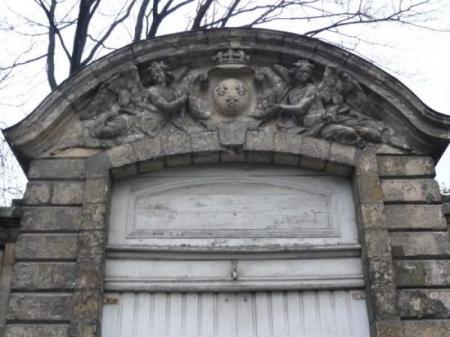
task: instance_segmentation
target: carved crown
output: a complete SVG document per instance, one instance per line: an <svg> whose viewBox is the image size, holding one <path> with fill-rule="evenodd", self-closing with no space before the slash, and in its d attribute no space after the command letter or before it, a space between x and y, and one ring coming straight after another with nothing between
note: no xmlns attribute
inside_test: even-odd
<svg viewBox="0 0 450 337"><path fill-rule="evenodd" d="M235 50L230 48L226 51L222 51L218 52L214 57L213 55L213 60L218 64L222 65L233 64L245 64L249 62L250 56L246 55L244 51L242 50Z"/></svg>

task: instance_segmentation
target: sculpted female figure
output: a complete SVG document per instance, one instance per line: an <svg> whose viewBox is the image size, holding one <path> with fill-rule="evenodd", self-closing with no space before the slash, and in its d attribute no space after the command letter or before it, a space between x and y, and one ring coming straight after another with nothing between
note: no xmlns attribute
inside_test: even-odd
<svg viewBox="0 0 450 337"><path fill-rule="evenodd" d="M149 67L149 81L150 85L146 88L145 99L146 99L144 112L140 114L136 121L135 125L139 130L148 135L153 136L177 114L183 114L185 109L186 101L186 95L179 95L174 87L171 85L174 77L170 69L166 63L162 61L158 62L154 60Z"/></svg>

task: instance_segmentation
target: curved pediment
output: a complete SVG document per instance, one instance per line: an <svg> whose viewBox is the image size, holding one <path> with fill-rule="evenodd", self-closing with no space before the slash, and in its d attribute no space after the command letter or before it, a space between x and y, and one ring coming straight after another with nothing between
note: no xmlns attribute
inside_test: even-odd
<svg viewBox="0 0 450 337"><path fill-rule="evenodd" d="M8 141L24 167L33 158L55 156L87 156L101 149L109 148L145 137L151 137L176 131L188 133L207 130L219 130L219 134L226 135L231 129L236 136L250 130L269 130L320 138L361 148L386 145L404 152L422 153L439 158L450 139L450 117L438 113L425 106L412 92L391 76L364 60L332 45L298 35L274 31L249 29L221 29L169 35L127 46L97 61L63 83L53 92L22 122L4 131ZM222 147L240 147L239 140L222 137Z"/></svg>

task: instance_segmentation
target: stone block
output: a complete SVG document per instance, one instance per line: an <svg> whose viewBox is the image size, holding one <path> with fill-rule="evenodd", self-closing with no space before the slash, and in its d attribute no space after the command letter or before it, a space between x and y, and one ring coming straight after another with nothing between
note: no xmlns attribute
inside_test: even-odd
<svg viewBox="0 0 450 337"><path fill-rule="evenodd" d="M221 148L218 139L218 135L216 131L212 132L199 132L191 134L192 151L195 153L199 153L218 152Z"/></svg>
<svg viewBox="0 0 450 337"><path fill-rule="evenodd" d="M298 166L300 158L298 155L286 153L281 153L277 152L273 154L273 162L276 164L281 165L294 166ZM268 158L271 159L271 157Z"/></svg>
<svg viewBox="0 0 450 337"><path fill-rule="evenodd" d="M102 259L98 258L100 259L94 260L83 260L78 262L78 274L76 282L76 289L101 289L103 285L103 277L102 279L103 271L103 266Z"/></svg>
<svg viewBox="0 0 450 337"><path fill-rule="evenodd" d="M42 294L38 293L14 293L10 296L7 320L18 321L68 321L71 319L72 307L72 294L50 293L46 293Z"/></svg>
<svg viewBox="0 0 450 337"><path fill-rule="evenodd" d="M330 152L330 156L329 160L334 163L343 164L350 166L354 166L355 164L356 152L356 148L353 146L345 145L337 143L332 143L331 146Z"/></svg>
<svg viewBox="0 0 450 337"><path fill-rule="evenodd" d="M69 337L69 325L63 324L8 324L5 329L5 337Z"/></svg>
<svg viewBox="0 0 450 337"><path fill-rule="evenodd" d="M423 229L444 230L448 229L442 213L442 209L441 205L385 205L386 228L395 229Z"/></svg>
<svg viewBox="0 0 450 337"><path fill-rule="evenodd" d="M30 180L37 179L85 179L85 159L43 159L41 160L35 160L31 162L28 173L28 177Z"/></svg>
<svg viewBox="0 0 450 337"><path fill-rule="evenodd" d="M94 204L98 203L101 204L106 204L109 200L110 188L110 184L111 184L109 179L99 178L91 179L86 180L85 195L84 199L85 203Z"/></svg>
<svg viewBox="0 0 450 337"><path fill-rule="evenodd" d="M84 195L84 182L54 182L53 187L53 192L51 200L52 204L60 204L58 205L66 204L73 205L78 204L82 204Z"/></svg>
<svg viewBox="0 0 450 337"><path fill-rule="evenodd" d="M360 210L361 220L364 228L369 229L382 229L386 228L385 224L384 207L383 202L378 202L374 203L368 203L360 204Z"/></svg>
<svg viewBox="0 0 450 337"><path fill-rule="evenodd" d="M450 318L450 289L403 289L399 291L399 301L400 313L402 318L430 318L434 319L439 318Z"/></svg>
<svg viewBox="0 0 450 337"><path fill-rule="evenodd" d="M88 179L97 178L109 178L109 169L111 168L111 164L108 156L106 152L102 152L92 156L86 159L86 176Z"/></svg>
<svg viewBox="0 0 450 337"><path fill-rule="evenodd" d="M391 253L390 240L389 235L386 230L382 229L364 229L365 254L369 257L390 257Z"/></svg>
<svg viewBox="0 0 450 337"><path fill-rule="evenodd" d="M28 231L75 231L79 229L82 219L81 215L82 207L25 207L23 213L21 220L21 230Z"/></svg>
<svg viewBox="0 0 450 337"><path fill-rule="evenodd" d="M244 124L239 123L235 122L237 123L222 124L218 130L218 139L220 144L225 147L235 149L240 149L246 144L246 140L247 126Z"/></svg>
<svg viewBox="0 0 450 337"><path fill-rule="evenodd" d="M378 156L378 164L379 172L380 176L392 177L411 176L423 176L434 177L435 173L434 165L434 161L431 157L413 156L386 156Z"/></svg>
<svg viewBox="0 0 450 337"><path fill-rule="evenodd" d="M303 137L302 139L301 150L298 152L302 155L308 156L314 158L325 160L330 160L331 144L327 141L322 139L309 137Z"/></svg>
<svg viewBox="0 0 450 337"><path fill-rule="evenodd" d="M16 256L17 260L55 259L76 259L77 255L77 234L20 234L16 244Z"/></svg>
<svg viewBox="0 0 450 337"><path fill-rule="evenodd" d="M97 337L100 335L99 334L98 330L100 325L99 324L96 320L91 318L92 319L84 320L76 320L72 322L69 332L71 337Z"/></svg>
<svg viewBox="0 0 450 337"><path fill-rule="evenodd" d="M189 135L185 133L177 132L179 133L165 134L161 137L161 145L165 156L171 156L176 155L187 154L192 152L191 139Z"/></svg>
<svg viewBox="0 0 450 337"><path fill-rule="evenodd" d="M376 156L376 154L370 151L357 151L356 156L356 175L362 175L367 176L365 175L374 176L378 176L378 166Z"/></svg>
<svg viewBox="0 0 450 337"><path fill-rule="evenodd" d="M146 161L146 162L139 163L138 166L139 173L145 173L157 171L164 169L165 167L164 159L162 158L158 158L158 159Z"/></svg>
<svg viewBox="0 0 450 337"><path fill-rule="evenodd" d="M255 151L272 152L274 149L274 133L269 131L247 131L247 141L245 147L246 150L251 151Z"/></svg>
<svg viewBox="0 0 450 337"><path fill-rule="evenodd" d="M99 314L102 301L102 296L99 290L92 290L90 291L75 291L73 300L74 302L73 310L73 314L72 318L75 320L90 320L94 317L97 317Z"/></svg>
<svg viewBox="0 0 450 337"><path fill-rule="evenodd" d="M116 168L124 166L138 161L138 159L133 146L130 144L125 144L110 149L105 152L108 158L112 168Z"/></svg>
<svg viewBox="0 0 450 337"><path fill-rule="evenodd" d="M220 160L220 156L219 152L207 152L195 153L194 151L192 158L194 164L211 164L218 163Z"/></svg>
<svg viewBox="0 0 450 337"><path fill-rule="evenodd" d="M333 175L337 175L345 177L351 177L353 174L353 169L351 166L340 164L333 162L327 162L326 167L326 172L327 172Z"/></svg>
<svg viewBox="0 0 450 337"><path fill-rule="evenodd" d="M368 266L368 272L370 288L369 292L371 305L369 306L371 318L373 320L377 320L390 319L398 317L398 311L397 294L394 281L394 274L392 268L392 261L390 257L370 257L365 260Z"/></svg>
<svg viewBox="0 0 450 337"><path fill-rule="evenodd" d="M394 232L390 234L391 238L392 255L396 257L411 257L418 256L416 257L437 256L448 256L450 253L450 246L447 232Z"/></svg>
<svg viewBox="0 0 450 337"><path fill-rule="evenodd" d="M79 234L78 245L78 258L82 260L85 259L97 259L101 258L104 252L105 239L105 235L104 231L100 230L96 230L92 231L83 231Z"/></svg>
<svg viewBox="0 0 450 337"><path fill-rule="evenodd" d="M441 196L438 184L434 179L394 179L390 180L381 180L382 188L385 202L413 202L436 203L441 201Z"/></svg>
<svg viewBox="0 0 450 337"><path fill-rule="evenodd" d="M273 152L255 151L247 151L246 154L246 162L251 163L272 163L274 155Z"/></svg>
<svg viewBox="0 0 450 337"><path fill-rule="evenodd" d="M402 261L394 261L394 267L396 278L397 287L415 287L448 286L450 285L450 260L406 260Z"/></svg>
<svg viewBox="0 0 450 337"><path fill-rule="evenodd" d="M165 158L166 166L168 167L172 167L187 166L192 165L192 155L193 154L189 153L187 154L183 154L170 156L166 156Z"/></svg>
<svg viewBox="0 0 450 337"><path fill-rule="evenodd" d="M450 329L450 322L449 318L444 320L406 320L402 321L403 331L403 335L406 337L448 337Z"/></svg>
<svg viewBox="0 0 450 337"><path fill-rule="evenodd" d="M158 136L154 138L145 138L132 143L134 150L139 161L145 161L157 158L162 155L161 140Z"/></svg>
<svg viewBox="0 0 450 337"><path fill-rule="evenodd" d="M299 166L301 167L320 171L324 170L326 166L326 162L325 160L309 157L302 156L300 157Z"/></svg>
<svg viewBox="0 0 450 337"><path fill-rule="evenodd" d="M28 182L24 196L24 201L26 205L37 205L46 204L50 202L51 195L52 189L52 182L40 182L34 181L36 182Z"/></svg>
<svg viewBox="0 0 450 337"><path fill-rule="evenodd" d="M226 163L234 163L239 162L237 163L242 163L246 161L246 153L242 151L238 151L228 150L229 151L224 151L220 152L220 161Z"/></svg>
<svg viewBox="0 0 450 337"><path fill-rule="evenodd" d="M299 154L302 153L302 144L304 137L300 136L300 135L284 133L280 132L275 132L273 140L274 144L273 145L273 151L277 153ZM321 144L317 144L319 149ZM306 144L311 147L311 144Z"/></svg>
<svg viewBox="0 0 450 337"><path fill-rule="evenodd" d="M76 264L68 262L41 262L37 263L25 262L20 262L14 266L12 282L12 289L19 290L62 290L71 289L75 287Z"/></svg>
<svg viewBox="0 0 450 337"><path fill-rule="evenodd" d="M80 228L84 230L104 230L107 220L107 214L105 205L101 204L85 204L83 208L82 215L82 222Z"/></svg>
<svg viewBox="0 0 450 337"><path fill-rule="evenodd" d="M375 337L402 337L402 327L400 319L387 319L389 320L384 320L373 322L372 327L373 333L371 334Z"/></svg>
<svg viewBox="0 0 450 337"><path fill-rule="evenodd" d="M138 171L138 167L136 163L132 163L121 167L111 169L111 175L114 179L118 179L130 177L137 175Z"/></svg>
<svg viewBox="0 0 450 337"><path fill-rule="evenodd" d="M358 195L361 203L375 203L379 202L383 200L383 195L380 182L377 176L365 175L356 176L356 183L358 190Z"/></svg>

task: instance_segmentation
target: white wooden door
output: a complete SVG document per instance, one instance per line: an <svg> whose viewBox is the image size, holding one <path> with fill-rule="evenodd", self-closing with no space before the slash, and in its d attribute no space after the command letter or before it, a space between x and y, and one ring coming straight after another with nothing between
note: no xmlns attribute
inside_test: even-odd
<svg viewBox="0 0 450 337"><path fill-rule="evenodd" d="M323 291L281 291L259 292L224 292L214 293L208 292L182 293L178 292L166 293L111 293L107 295L110 302L115 302L115 304L105 304L104 310L102 336L113 337L236 337L369 337L366 307L361 291L350 290Z"/></svg>
<svg viewBox="0 0 450 337"><path fill-rule="evenodd" d="M103 310L102 337L238 336L305 337L369 337L366 303L362 291L364 285L351 185L346 179L306 170L270 166L222 165L171 169L116 182L113 189L105 278L105 302Z"/></svg>

